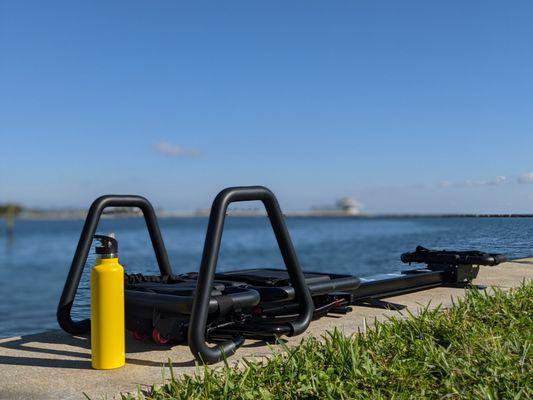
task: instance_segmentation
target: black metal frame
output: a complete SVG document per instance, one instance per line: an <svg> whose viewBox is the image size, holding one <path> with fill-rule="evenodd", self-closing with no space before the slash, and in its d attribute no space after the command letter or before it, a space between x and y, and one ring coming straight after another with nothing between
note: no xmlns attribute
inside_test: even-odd
<svg viewBox="0 0 533 400"><path fill-rule="evenodd" d="M298 335L305 331L313 318L314 310L313 299L301 268L276 197L269 189L261 186L227 188L221 191L213 201L207 229L202 257L191 308L187 337L192 354L199 360L206 363L214 363L232 355L244 342L244 335L254 335L271 334ZM294 307L294 313L289 320L273 322L263 321L255 327L244 324L237 325L240 330L219 330L225 340L211 347L205 341L210 338L208 330L214 327L207 327L210 308L217 304L211 300L211 288L214 282L227 208L232 202L261 201L265 208L290 279L290 298ZM90 319L73 321L71 315L72 307L95 232L103 210L108 207L137 207L142 211L152 243L161 275L172 275L172 271L153 207L145 197L128 195L106 195L95 200L89 209L57 310L57 322L67 333L82 334L90 331ZM428 263L427 267L402 272L393 276L379 276L363 279L358 290L347 290L355 304L368 304L381 306L385 303L375 301L382 298L443 285L470 283L477 275L477 269L471 265L440 264ZM149 300L140 293L134 300L141 303ZM505 259L499 255L490 255L496 257L493 266ZM179 300L175 295L169 301Z"/></svg>
<svg viewBox="0 0 533 400"><path fill-rule="evenodd" d="M260 186L252 186L248 187L233 187L222 190L216 197L212 204L201 263L197 281L196 291L188 331L188 344L194 356L206 363L214 363L234 354L237 348L243 344L244 339L241 335L211 347L206 344L206 333L210 292L214 279L227 209L230 203L249 201L261 201L264 205L291 281L296 293L296 298L299 305L299 315L293 322L286 322L289 336L298 335L305 331L312 320L314 309L313 301L309 290L307 286L293 245L284 221L283 216L275 195L267 188Z"/></svg>
<svg viewBox="0 0 533 400"><path fill-rule="evenodd" d="M71 316L71 310L95 232L102 213L107 207L137 207L142 211L154 250L161 275L172 275L172 270L160 231L154 209L149 201L145 197L130 195L106 195L98 198L93 202L88 212L72 262L66 282L61 296L57 311L57 320L62 329L71 334L82 334L90 331L90 319L74 321Z"/></svg>

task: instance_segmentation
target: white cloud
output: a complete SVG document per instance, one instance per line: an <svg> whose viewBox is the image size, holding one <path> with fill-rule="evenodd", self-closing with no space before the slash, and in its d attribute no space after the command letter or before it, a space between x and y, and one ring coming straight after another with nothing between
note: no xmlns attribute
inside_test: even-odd
<svg viewBox="0 0 533 400"><path fill-rule="evenodd" d="M506 182L507 178L508 177L502 176L498 176L494 178L494 179L482 182L483 184L481 185L486 186L497 186Z"/></svg>
<svg viewBox="0 0 533 400"><path fill-rule="evenodd" d="M494 178L487 180L469 180L456 182L446 181L441 182L438 186L441 188L458 187L464 188L467 187L477 187L496 186L500 185L506 182L507 178L504 176L498 176ZM533 175L532 177L532 183L533 181Z"/></svg>
<svg viewBox="0 0 533 400"><path fill-rule="evenodd" d="M154 145L155 150L161 154L172 157L196 157L202 154L198 149L187 149L177 145L166 142L159 142Z"/></svg>
<svg viewBox="0 0 533 400"><path fill-rule="evenodd" d="M533 172L528 172L530 173L525 173L523 174L517 178L518 182L524 184L533 183Z"/></svg>

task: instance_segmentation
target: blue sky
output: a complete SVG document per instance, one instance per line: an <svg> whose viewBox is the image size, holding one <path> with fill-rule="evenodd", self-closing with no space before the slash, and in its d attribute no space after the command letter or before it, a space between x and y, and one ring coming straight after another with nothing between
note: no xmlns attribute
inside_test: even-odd
<svg viewBox="0 0 533 400"><path fill-rule="evenodd" d="M533 168L533 4L529 2L454 1L442 2L410 1L282 1L178 2L174 1L56 2L1 0L0 9L0 201L17 201L32 207L81 207L103 193L139 193L148 196L156 205L170 209L206 207L219 189L231 185L266 184L279 195L283 208L296 209L331 203L341 196L356 196L369 212L533 212Z"/></svg>

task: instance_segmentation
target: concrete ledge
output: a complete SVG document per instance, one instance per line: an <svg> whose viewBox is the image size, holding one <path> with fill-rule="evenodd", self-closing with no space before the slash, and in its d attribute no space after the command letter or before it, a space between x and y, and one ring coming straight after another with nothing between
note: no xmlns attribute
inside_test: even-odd
<svg viewBox="0 0 533 400"><path fill-rule="evenodd" d="M186 346L162 347L148 342L142 343L127 339L127 364L124 368L108 371L99 371L91 369L90 360L90 343L87 337L81 336L73 337L58 330L50 332L19 337L0 339L0 399L75 399L84 398L83 393L87 393L91 398L112 397L118 393L136 391L137 385L148 386L163 383L164 375L168 376L168 361L172 360L174 375L195 373L195 362ZM291 344L296 344L303 338L310 335L319 336L326 330L336 327L349 334L365 328L365 320L370 323L375 318L382 319L392 315L400 315L397 311L384 310L355 306L353 312L341 317L326 317L312 323L306 334L287 340ZM481 269L476 283L506 289L520 285L522 281L533 279L533 258L506 263L496 267ZM464 289L441 287L391 298L390 301L407 305L411 312L415 312L419 306L430 304L448 306L452 304L452 299L462 297L465 293ZM236 364L244 357L261 357L271 354L270 348L261 343L248 341L229 361Z"/></svg>

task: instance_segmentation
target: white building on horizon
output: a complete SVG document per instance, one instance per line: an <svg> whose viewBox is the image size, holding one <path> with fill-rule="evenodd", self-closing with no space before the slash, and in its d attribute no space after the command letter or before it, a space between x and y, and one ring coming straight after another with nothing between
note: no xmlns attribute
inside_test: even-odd
<svg viewBox="0 0 533 400"><path fill-rule="evenodd" d="M349 197L343 197L337 201L337 205L338 209L347 215L357 215L361 214L361 211L362 205L360 202L353 198Z"/></svg>
<svg viewBox="0 0 533 400"><path fill-rule="evenodd" d="M337 200L335 204L326 206L312 207L310 212L305 214L313 216L354 216L361 215L363 206L359 201L353 198L349 197L344 197L338 200Z"/></svg>

